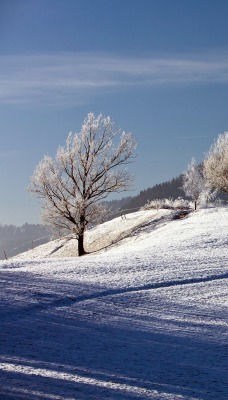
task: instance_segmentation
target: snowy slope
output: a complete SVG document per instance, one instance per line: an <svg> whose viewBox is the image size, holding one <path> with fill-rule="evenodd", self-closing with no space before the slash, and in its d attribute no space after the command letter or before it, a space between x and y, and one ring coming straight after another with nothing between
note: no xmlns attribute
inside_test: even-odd
<svg viewBox="0 0 228 400"><path fill-rule="evenodd" d="M227 314L228 242L228 208L215 208L198 211L181 220L173 220L170 211L133 213L124 220L113 220L88 232L87 244L92 246L97 236L101 237L97 248L107 247L101 251L79 258L36 258L49 256L54 248L43 247L6 262L0 262L1 289L0 374L0 400L32 399L98 399L179 399L228 400ZM57 246L51 242L49 246Z"/></svg>
<svg viewBox="0 0 228 400"><path fill-rule="evenodd" d="M165 219L170 219L173 212L166 210L159 210L158 212L154 210L148 210L146 211L142 211L135 213L129 214L125 216L116 218L112 220L97 226L85 232L85 248L87 252L95 252L117 243L124 238L130 236L139 228L152 221L161 222ZM52 257L56 258L77 256L77 241L74 239L70 239L66 237L66 238L55 240L35 248L35 249L28 251L13 258L18 260L27 259L33 259L47 257Z"/></svg>

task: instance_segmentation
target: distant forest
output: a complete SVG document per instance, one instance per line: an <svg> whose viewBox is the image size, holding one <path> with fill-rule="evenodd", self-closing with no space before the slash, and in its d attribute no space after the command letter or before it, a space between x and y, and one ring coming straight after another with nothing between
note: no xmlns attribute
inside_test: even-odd
<svg viewBox="0 0 228 400"><path fill-rule="evenodd" d="M17 227L13 225L0 225L0 259L4 259L5 257L9 258L15 255L28 250L34 247L47 242L49 239L50 235L46 228L42 225L36 224L27 224L27 223L20 227Z"/></svg>
<svg viewBox="0 0 228 400"><path fill-rule="evenodd" d="M157 199L170 198L177 199L175 198L181 197L185 198L184 192L181 188L182 182L182 175L169 181L158 184L152 187L142 191L138 195L131 197L127 197L120 200L107 201L106 204L110 207L114 214L122 211L131 212L135 211L142 207L149 201Z"/></svg>
<svg viewBox="0 0 228 400"><path fill-rule="evenodd" d="M129 202L125 203L123 208L130 209L138 209L145 205L149 201L157 199L170 198L175 199L179 197L186 197L182 189L181 190L182 182L182 175L178 176L178 177L166 182L159 184L157 184L151 188L145 189L147 190L140 191L139 195L131 198Z"/></svg>

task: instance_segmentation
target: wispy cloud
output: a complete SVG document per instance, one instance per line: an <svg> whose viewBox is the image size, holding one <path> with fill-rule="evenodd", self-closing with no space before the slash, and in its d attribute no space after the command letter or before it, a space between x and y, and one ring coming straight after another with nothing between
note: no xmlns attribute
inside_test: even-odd
<svg viewBox="0 0 228 400"><path fill-rule="evenodd" d="M125 90L130 87L163 85L192 85L209 83L228 83L228 54L215 54L196 56L150 57L146 58L120 57L107 54L84 53L50 55L0 56L0 103L11 104L26 104L31 103L49 105L85 102L88 98L108 91Z"/></svg>

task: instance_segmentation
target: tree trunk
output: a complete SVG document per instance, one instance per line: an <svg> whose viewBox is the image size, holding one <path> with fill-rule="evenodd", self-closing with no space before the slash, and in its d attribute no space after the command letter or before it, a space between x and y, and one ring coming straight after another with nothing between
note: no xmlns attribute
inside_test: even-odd
<svg viewBox="0 0 228 400"><path fill-rule="evenodd" d="M197 201L196 200L194 201L195 211L197 208Z"/></svg>
<svg viewBox="0 0 228 400"><path fill-rule="evenodd" d="M84 232L78 236L78 256L81 256L87 253L85 251L84 248Z"/></svg>
<svg viewBox="0 0 228 400"><path fill-rule="evenodd" d="M87 253L85 251L84 248L84 241L85 223L85 217L84 213L80 215L80 228L78 238L78 256L81 256Z"/></svg>

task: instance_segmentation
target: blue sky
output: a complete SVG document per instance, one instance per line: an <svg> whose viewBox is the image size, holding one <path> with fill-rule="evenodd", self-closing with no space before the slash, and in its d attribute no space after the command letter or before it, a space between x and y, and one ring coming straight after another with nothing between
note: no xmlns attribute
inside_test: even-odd
<svg viewBox="0 0 228 400"><path fill-rule="evenodd" d="M59 145L63 145L70 130L78 132L85 116L91 111L111 116L117 126L134 134L138 142L138 157L131 170L135 176L135 195L141 190L174 177L183 172L193 156L200 162L218 134L228 130L228 28L227 24L228 2L221 0L30 0L0 0L0 119L1 123L0 170L1 195L0 202L0 223L7 224L39 223L40 204L25 191L35 167L44 154L54 155Z"/></svg>

